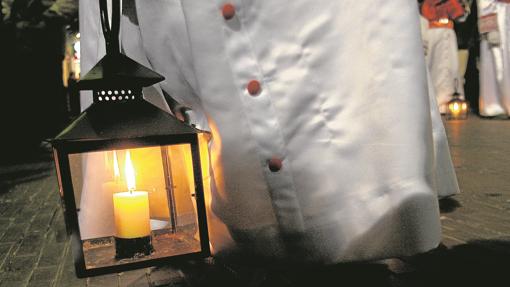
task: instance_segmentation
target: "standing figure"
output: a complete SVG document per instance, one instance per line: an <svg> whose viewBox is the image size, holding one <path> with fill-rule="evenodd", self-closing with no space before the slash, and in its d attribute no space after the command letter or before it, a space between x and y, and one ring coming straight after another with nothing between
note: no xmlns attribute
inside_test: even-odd
<svg viewBox="0 0 510 287"><path fill-rule="evenodd" d="M463 0L466 8L466 20L461 22L456 22L455 29L458 41L459 55L459 59L460 79L464 79L464 85L465 97L469 104L470 111L479 114L479 80L478 61L480 53L480 36L478 32L478 13L477 2L474 0Z"/></svg>
<svg viewBox="0 0 510 287"><path fill-rule="evenodd" d="M202 128L209 128L213 136L210 142L211 184L206 198L212 249L215 256L239 250L248 253L250 260L261 257L277 261L332 263L369 260L410 255L430 250L438 246L441 237L438 202L437 162L423 53L416 4L407 0L386 1L384 5L374 5L373 1L287 0L258 1L222 0L138 0L123 3L137 10L122 18L122 49L133 58L164 75L166 80L156 87L193 111L193 117ZM82 64L84 72L104 54L96 0L82 0L81 7Z"/></svg>
<svg viewBox="0 0 510 287"><path fill-rule="evenodd" d="M479 18L479 28L481 36L480 51L480 115L489 117L498 116L506 116L510 115L510 31L510 1L496 0L478 0Z"/></svg>
<svg viewBox="0 0 510 287"><path fill-rule="evenodd" d="M426 59L439 107L440 113L446 113L447 107L447 103L452 99L452 95L457 92L464 98L463 82L459 78L459 70L458 51L456 35L454 29L454 20L464 15L464 9L459 0L425 0L421 6L421 14L427 20L423 23L426 25L422 30L423 38L426 48Z"/></svg>

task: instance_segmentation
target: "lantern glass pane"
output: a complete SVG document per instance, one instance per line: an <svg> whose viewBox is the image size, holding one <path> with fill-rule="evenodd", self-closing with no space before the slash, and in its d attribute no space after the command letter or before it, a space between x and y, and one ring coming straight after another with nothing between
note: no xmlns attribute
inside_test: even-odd
<svg viewBox="0 0 510 287"><path fill-rule="evenodd" d="M455 98L448 103L447 116L448 120L467 119L468 113L468 107L467 102L459 98Z"/></svg>
<svg viewBox="0 0 510 287"><path fill-rule="evenodd" d="M73 189L86 269L90 269L200 252L201 248L197 212L191 148L189 144L137 148L131 149L89 152L69 155Z"/></svg>

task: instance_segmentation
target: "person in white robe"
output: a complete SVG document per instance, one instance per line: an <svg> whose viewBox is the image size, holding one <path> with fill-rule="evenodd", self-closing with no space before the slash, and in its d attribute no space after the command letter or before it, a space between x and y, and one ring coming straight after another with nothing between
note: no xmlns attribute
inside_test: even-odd
<svg viewBox="0 0 510 287"><path fill-rule="evenodd" d="M456 34L453 28L455 19L462 16L463 11L457 0L451 1L426 0L421 8L422 18L421 16L422 36L426 50L426 60L440 112L442 114L446 113L448 102L452 99L455 92L459 93L461 98L464 98L463 80L460 76L459 67L459 58Z"/></svg>
<svg viewBox="0 0 510 287"><path fill-rule="evenodd" d="M480 115L489 117L500 116L506 117L510 115L510 1L488 0L478 0L479 18L479 28L481 36L480 49L480 94L479 103L480 107L479 111Z"/></svg>
<svg viewBox="0 0 510 287"><path fill-rule="evenodd" d="M453 170L443 161L435 161L439 153L447 151L446 141L435 140L440 122L439 114L431 108L416 3L405 0L394 0L378 6L369 1L297 0L293 1L141 0L128 4L137 12L123 18L122 46L127 55L164 75L166 80L146 93L146 99L163 108L167 108L158 92L164 92L191 109L194 124L213 133L210 143L211 183L207 193L209 228L212 251L217 256L239 250L257 257L296 262L332 263L370 260L411 255L437 248L441 238L438 202L438 195L450 195L458 192ZM87 71L104 53L97 1L83 0L80 4L83 72ZM441 168L450 169L447 173L437 173ZM442 185L443 179L456 184Z"/></svg>

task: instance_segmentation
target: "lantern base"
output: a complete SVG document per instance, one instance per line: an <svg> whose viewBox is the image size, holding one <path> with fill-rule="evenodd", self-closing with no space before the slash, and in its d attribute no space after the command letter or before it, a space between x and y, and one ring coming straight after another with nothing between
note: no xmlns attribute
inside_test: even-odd
<svg viewBox="0 0 510 287"><path fill-rule="evenodd" d="M137 257L150 255L154 250L152 243L151 235L143 237L126 239L127 238L122 238L114 237L115 241L115 247L116 253L115 258L119 260L124 259Z"/></svg>

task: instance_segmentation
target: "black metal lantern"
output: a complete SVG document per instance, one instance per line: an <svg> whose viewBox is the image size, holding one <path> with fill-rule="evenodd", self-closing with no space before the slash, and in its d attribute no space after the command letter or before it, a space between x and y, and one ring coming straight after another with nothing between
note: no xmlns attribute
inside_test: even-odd
<svg viewBox="0 0 510 287"><path fill-rule="evenodd" d="M94 103L52 141L61 195L63 202L67 229L72 238L74 260L77 276L84 277L117 272L162 264L176 259L205 257L210 255L207 227L199 146L201 131L176 119L143 99L142 88L164 80L162 76L119 53L118 36L120 12L119 1L113 1L111 30L109 26L105 0L100 0L101 20L107 45L107 54L78 84L80 90L93 90Z"/></svg>

